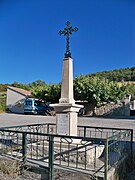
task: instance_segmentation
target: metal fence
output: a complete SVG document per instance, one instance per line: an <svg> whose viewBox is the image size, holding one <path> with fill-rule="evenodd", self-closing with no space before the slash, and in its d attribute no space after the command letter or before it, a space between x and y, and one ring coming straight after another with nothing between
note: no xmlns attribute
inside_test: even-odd
<svg viewBox="0 0 135 180"><path fill-rule="evenodd" d="M108 176L108 171L113 167L121 160L127 157L130 152L132 155L132 149L133 129L122 129L114 128L96 127L82 126L78 126L78 137L72 136L56 135L56 124L33 124L35 125L20 126L8 127L0 129L0 154L9 157L22 159L25 163L30 162L45 167L49 174L49 179L54 179L54 168L57 169L64 168L69 170L80 171L89 175L90 179L94 179L100 177L107 180Z"/></svg>

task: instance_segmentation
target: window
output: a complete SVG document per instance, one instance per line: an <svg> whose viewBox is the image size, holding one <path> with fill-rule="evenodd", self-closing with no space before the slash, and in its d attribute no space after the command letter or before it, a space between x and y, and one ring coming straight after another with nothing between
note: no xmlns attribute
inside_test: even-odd
<svg viewBox="0 0 135 180"><path fill-rule="evenodd" d="M32 105L32 101L25 101L25 105Z"/></svg>

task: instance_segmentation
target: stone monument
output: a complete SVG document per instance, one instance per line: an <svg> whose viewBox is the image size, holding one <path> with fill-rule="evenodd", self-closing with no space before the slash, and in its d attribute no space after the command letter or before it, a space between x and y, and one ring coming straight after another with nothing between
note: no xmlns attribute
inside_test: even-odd
<svg viewBox="0 0 135 180"><path fill-rule="evenodd" d="M73 61L71 56L70 47L69 49L70 45L69 39L73 32L79 31L77 27L73 28L70 26L70 22L68 21L67 20L66 27L63 31L59 30L59 35L63 35L66 36L66 51L65 56L63 60L63 66L61 90L61 97L58 104L52 104L49 106L53 107L56 113L56 130L57 134L62 135L78 136L77 135L77 126L78 114L79 110L84 106L75 104L75 102L73 94Z"/></svg>

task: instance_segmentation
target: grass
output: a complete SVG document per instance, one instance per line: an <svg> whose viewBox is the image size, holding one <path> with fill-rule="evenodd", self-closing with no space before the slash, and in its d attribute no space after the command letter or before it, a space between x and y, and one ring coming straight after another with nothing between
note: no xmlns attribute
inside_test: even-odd
<svg viewBox="0 0 135 180"><path fill-rule="evenodd" d="M2 174L7 175L11 177L16 177L20 175L21 174L22 164L17 160L12 161L14 160L10 160L0 159L0 172L1 170Z"/></svg>
<svg viewBox="0 0 135 180"><path fill-rule="evenodd" d="M6 104L6 95L3 91L3 93L0 93L0 113L6 112L7 109Z"/></svg>
<svg viewBox="0 0 135 180"><path fill-rule="evenodd" d="M1 105L0 103L0 113L6 112L6 108L7 110L6 105Z"/></svg>

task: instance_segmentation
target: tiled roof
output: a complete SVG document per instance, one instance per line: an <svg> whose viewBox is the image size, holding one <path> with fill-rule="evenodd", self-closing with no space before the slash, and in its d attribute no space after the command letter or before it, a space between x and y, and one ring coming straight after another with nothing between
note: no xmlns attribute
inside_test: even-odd
<svg viewBox="0 0 135 180"><path fill-rule="evenodd" d="M23 89L10 86L7 87L7 88L21 94L25 96L31 96L31 92Z"/></svg>

